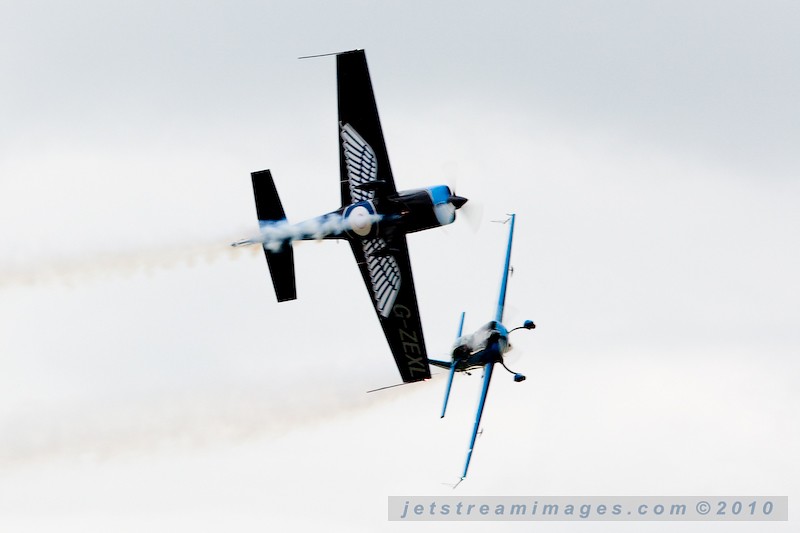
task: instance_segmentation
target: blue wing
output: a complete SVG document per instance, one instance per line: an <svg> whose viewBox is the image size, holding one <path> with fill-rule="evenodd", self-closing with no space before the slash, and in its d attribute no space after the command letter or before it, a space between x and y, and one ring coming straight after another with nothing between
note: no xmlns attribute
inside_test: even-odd
<svg viewBox="0 0 800 533"><path fill-rule="evenodd" d="M464 468L461 480L465 479L466 477L479 428L482 415L492 375L494 363L487 363L484 367L484 374L481 394L478 406L473 430Z"/></svg>
<svg viewBox="0 0 800 533"><path fill-rule="evenodd" d="M499 294L495 319L498 322L502 323L507 287L510 270L510 261L515 219L515 214L510 214L510 225L507 249Z"/></svg>
<svg viewBox="0 0 800 533"><path fill-rule="evenodd" d="M479 429L493 370L494 362L489 362L484 365L484 371L482 388L469 447L461 480L465 479L467 474L472 454ZM509 273L510 275L510 261L514 229L515 218L515 214L511 214L509 220L510 224L507 248L497 305L495 320L502 323Z"/></svg>

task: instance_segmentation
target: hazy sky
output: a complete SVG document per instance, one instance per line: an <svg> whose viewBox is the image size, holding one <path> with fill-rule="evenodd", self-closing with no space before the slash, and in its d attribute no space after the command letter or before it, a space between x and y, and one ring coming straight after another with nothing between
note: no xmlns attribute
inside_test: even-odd
<svg viewBox="0 0 800 533"><path fill-rule="evenodd" d="M570 1L564 2L33 2L0 3L0 439L0 529L18 531L246 531L283 530L392 531L410 527L386 522L387 495L446 495L462 469L480 378L457 376L447 419L438 419L444 379L368 395L364 391L400 380L347 245L305 243L296 247L298 301L277 305L262 255L228 250L227 243L251 235L256 227L249 172L271 167L290 220L299 220L338 208L335 59L296 60L297 56L365 48L396 181L401 189L455 181L459 193L483 205L484 222L475 234L465 222L414 235L409 242L428 351L446 354L463 309L471 330L491 318L507 228L489 222L512 210L519 214L507 311L509 325L534 318L539 328L513 338L512 367L529 377L523 384L496 373L469 477L457 495L789 495L791 517L800 494L799 370L800 146L800 6L793 2ZM422 530L484 530L479 524L416 524ZM541 530L611 529L602 525L540 524ZM657 524L637 524L637 530L666 530Z"/></svg>

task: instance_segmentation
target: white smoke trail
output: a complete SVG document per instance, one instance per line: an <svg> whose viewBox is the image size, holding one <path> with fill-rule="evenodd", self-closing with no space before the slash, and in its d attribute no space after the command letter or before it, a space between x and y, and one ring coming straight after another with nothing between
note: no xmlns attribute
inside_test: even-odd
<svg viewBox="0 0 800 533"><path fill-rule="evenodd" d="M120 249L121 241L113 239L108 250L78 251L71 253L55 253L38 257L30 256L21 261L11 262L7 259L0 263L0 288L12 286L27 286L57 282L71 284L104 279L114 276L130 276L138 273L213 262L224 257L235 259L247 252L240 247L257 244L265 244L269 250L276 252L288 241L303 240L321 240L328 236L340 235L347 231L370 227L381 219L381 215L365 215L345 218L337 214L333 214L295 224L284 221L261 223L259 235L253 238L234 242L233 247L225 245L233 240L231 236L152 246L143 246L130 249ZM251 253L258 253L259 247L252 248Z"/></svg>
<svg viewBox="0 0 800 533"><path fill-rule="evenodd" d="M0 263L0 288L16 286L32 286L44 283L62 283L71 284L106 279L110 277L129 276L142 272L146 273L181 266L193 266L199 263L210 264L223 257L234 259L247 253L243 250L233 249L225 244L230 239L219 239L215 241L190 243L184 242L169 245L147 246L131 249L77 251L73 253L62 253L50 255L29 256L17 261Z"/></svg>
<svg viewBox="0 0 800 533"><path fill-rule="evenodd" d="M0 421L0 467L7 468L60 458L88 458L102 460L133 454L150 453L160 450L184 451L218 445L236 444L271 436L279 436L296 429L350 417L385 404L409 400L409 394L434 394L421 383L368 395L363 389L315 380L313 386L314 394L292 394L283 389L272 391L239 385L235 389L207 388L155 394L148 398L134 398L27 411ZM291 382L292 387L302 387L301 383Z"/></svg>
<svg viewBox="0 0 800 533"><path fill-rule="evenodd" d="M349 231L368 229L374 224L380 221L382 216L377 214L345 217L335 213L318 218L309 220L296 224L290 224L286 220L276 221L260 221L260 232L259 236L231 243L233 247L247 246L261 243L273 252L279 251L286 242L300 240L320 240L330 236L337 236Z"/></svg>

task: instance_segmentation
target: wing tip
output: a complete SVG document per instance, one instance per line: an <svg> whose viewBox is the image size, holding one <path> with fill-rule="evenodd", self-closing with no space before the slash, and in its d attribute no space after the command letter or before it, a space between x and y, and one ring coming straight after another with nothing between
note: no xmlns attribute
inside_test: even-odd
<svg viewBox="0 0 800 533"><path fill-rule="evenodd" d="M315 54L303 56L298 57L299 60L315 58L331 56L338 56L351 54L355 53L364 52L364 49L353 49L344 51L327 53Z"/></svg>

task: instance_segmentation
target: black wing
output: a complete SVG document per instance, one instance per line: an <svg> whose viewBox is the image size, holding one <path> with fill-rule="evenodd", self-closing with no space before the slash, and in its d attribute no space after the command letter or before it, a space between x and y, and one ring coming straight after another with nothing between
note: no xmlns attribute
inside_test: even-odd
<svg viewBox="0 0 800 533"><path fill-rule="evenodd" d="M371 81L364 51L357 50L337 55L337 81L340 146L340 181L342 205L348 205L354 202L372 199L374 195L374 189L356 187L371 181L380 181L382 190L387 193L397 192L395 186L379 118Z"/></svg>
<svg viewBox="0 0 800 533"><path fill-rule="evenodd" d="M397 234L392 239L390 247L382 238L353 239L349 241L363 278L372 298L381 325L403 381L408 382L420 381L431 377L420 319L405 235Z"/></svg>
<svg viewBox="0 0 800 533"><path fill-rule="evenodd" d="M430 378L430 374L405 235L395 231L390 239L380 236L348 239L404 383ZM377 109L364 51L358 50L337 55L338 116L339 120L341 197L343 205L375 199L377 190L384 194L396 192Z"/></svg>

